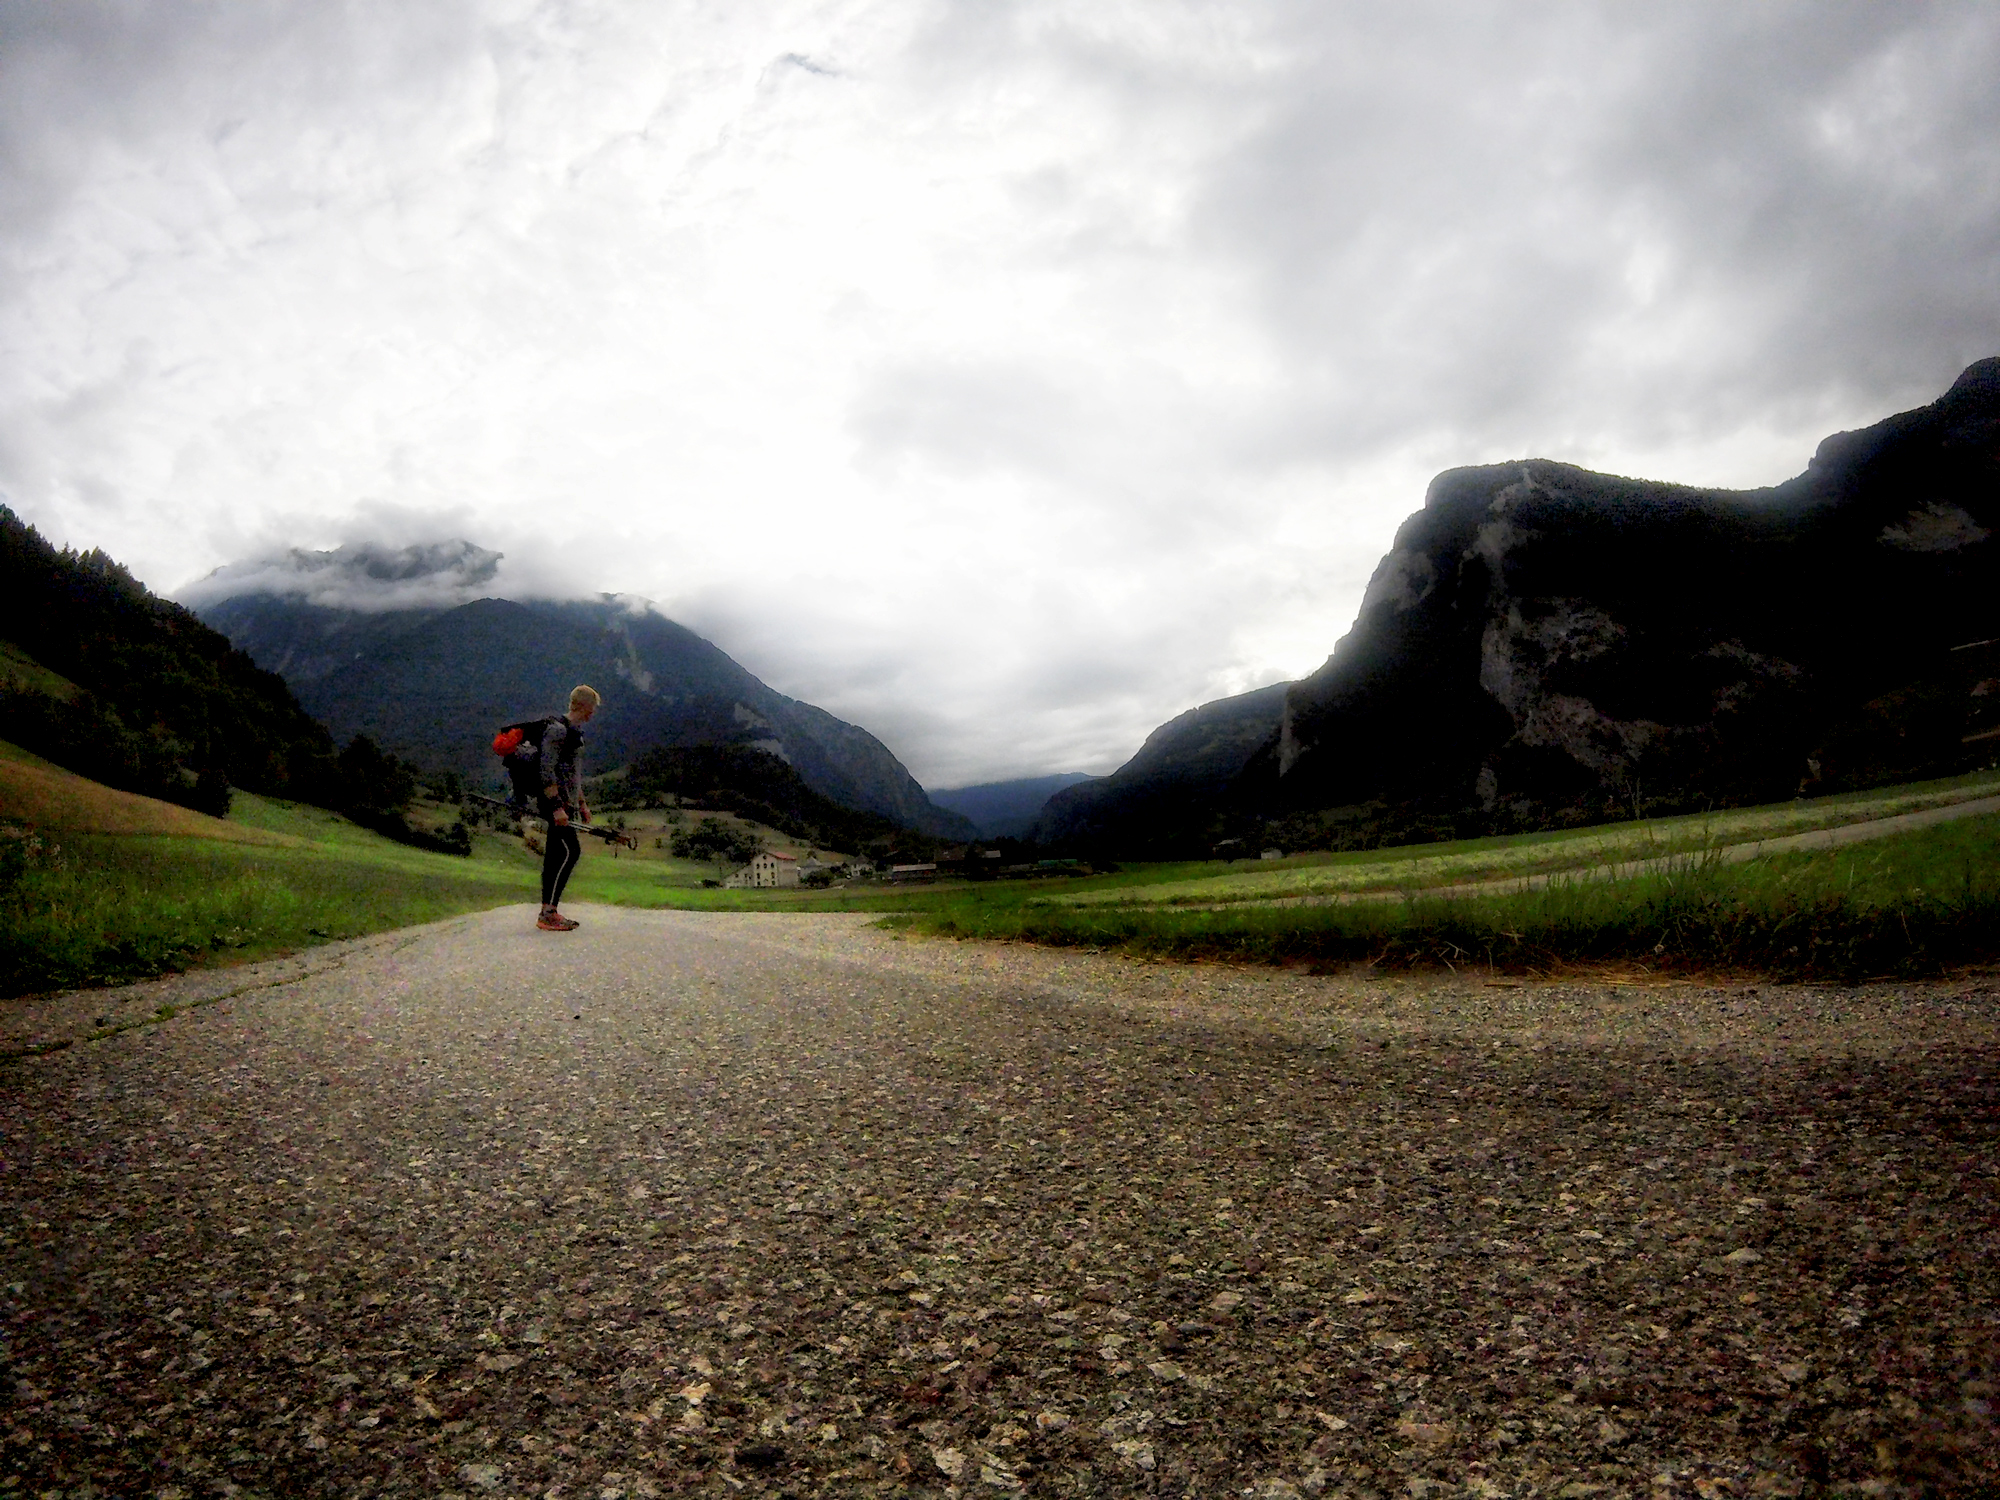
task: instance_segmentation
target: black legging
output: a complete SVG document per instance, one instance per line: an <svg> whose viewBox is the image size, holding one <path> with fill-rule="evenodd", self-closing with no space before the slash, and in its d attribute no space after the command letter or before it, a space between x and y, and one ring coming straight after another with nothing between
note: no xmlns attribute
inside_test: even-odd
<svg viewBox="0 0 2000 1500"><path fill-rule="evenodd" d="M542 874L542 903L545 909L558 905L567 882L580 857L580 839L575 829L569 825L549 823Z"/></svg>

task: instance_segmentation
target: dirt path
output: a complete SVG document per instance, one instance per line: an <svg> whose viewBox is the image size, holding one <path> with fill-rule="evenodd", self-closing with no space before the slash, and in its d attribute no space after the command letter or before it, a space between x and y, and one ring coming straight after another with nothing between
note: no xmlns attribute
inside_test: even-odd
<svg viewBox="0 0 2000 1500"><path fill-rule="evenodd" d="M1219 910L1250 906L1305 906L1406 899L1414 895L1451 898L1508 894L1545 887L1556 881L1622 879L1686 864L1691 858L1711 857L1724 864L1739 864L1780 854L1840 847L1968 818L2000 813L2000 796L1989 796L1877 819L1722 846L1705 856L1678 854L1483 881L1464 882L1415 890L1374 890L1190 904L1185 909Z"/></svg>
<svg viewBox="0 0 2000 1500"><path fill-rule="evenodd" d="M0 1065L9 1420L0 1425L0 1467L30 1494L651 1496L655 1494L1653 1496L1993 1494L2000 1477L1990 1406L2000 1353L1995 1134L2000 980L1854 989L1535 984L1152 965L1022 947L906 941L849 918L581 910L583 930L555 939L515 908L351 945L308 964L55 1002L28 1027L46 1042L95 1033L97 1016L173 1016Z"/></svg>

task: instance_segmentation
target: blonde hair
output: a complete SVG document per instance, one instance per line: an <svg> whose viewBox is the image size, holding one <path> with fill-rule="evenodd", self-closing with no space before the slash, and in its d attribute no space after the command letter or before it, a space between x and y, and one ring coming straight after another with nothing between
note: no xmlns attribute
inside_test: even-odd
<svg viewBox="0 0 2000 1500"><path fill-rule="evenodd" d="M599 692L589 685L581 684L573 688L569 696L569 707L572 711L585 706L595 709L601 702Z"/></svg>

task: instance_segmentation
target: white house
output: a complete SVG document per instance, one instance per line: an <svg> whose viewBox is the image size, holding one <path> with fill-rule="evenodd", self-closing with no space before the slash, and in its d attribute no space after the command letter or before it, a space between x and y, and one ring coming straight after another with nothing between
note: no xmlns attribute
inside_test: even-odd
<svg viewBox="0 0 2000 1500"><path fill-rule="evenodd" d="M764 888L797 886L799 882L798 859L794 855L765 850L758 853L743 871L738 872L743 887Z"/></svg>

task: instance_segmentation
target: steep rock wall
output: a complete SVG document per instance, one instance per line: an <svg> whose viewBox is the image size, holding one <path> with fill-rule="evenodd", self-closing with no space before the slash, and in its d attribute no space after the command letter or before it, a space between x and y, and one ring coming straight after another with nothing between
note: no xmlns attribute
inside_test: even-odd
<svg viewBox="0 0 2000 1500"><path fill-rule="evenodd" d="M1951 648L2000 634L2000 359L1983 360L1933 404L1824 441L1804 474L1768 490L1701 490L1532 460L1441 473L1372 577L1356 622L1321 669L1291 687L1276 731L1233 789L1241 805L1281 811L1386 801L1531 810L1608 796L1735 799L1787 795L1801 785L1948 765L1960 749L1964 692Z"/></svg>
<svg viewBox="0 0 2000 1500"><path fill-rule="evenodd" d="M1442 473L1375 572L1354 627L1320 670L1291 687L1277 730L1232 789L1240 805L1274 811L1391 802L1533 811L1601 798L1739 800L1950 765L1959 754L1969 689L1951 649L2000 634L2000 358L1972 365L1937 403L1822 442L1805 474L1767 490L1732 492L1621 478L1536 459Z"/></svg>

